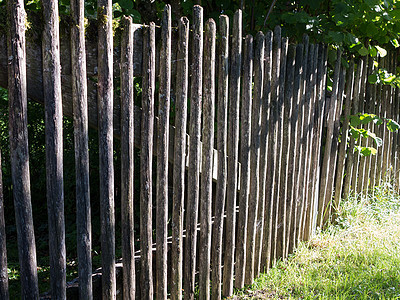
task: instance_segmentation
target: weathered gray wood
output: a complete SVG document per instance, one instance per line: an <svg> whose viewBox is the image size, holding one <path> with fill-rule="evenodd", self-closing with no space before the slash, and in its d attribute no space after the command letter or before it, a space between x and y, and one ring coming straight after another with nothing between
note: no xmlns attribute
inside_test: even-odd
<svg viewBox="0 0 400 300"><path fill-rule="evenodd" d="M343 197L346 198L350 195L350 191L353 190L354 192L354 179L356 175L353 173L357 173L357 169L356 169L354 164L357 160L356 154L353 150L355 146L355 139L351 136L349 146L349 150L347 156L347 160L346 173L343 190ZM352 108L351 113L354 114L358 113L358 104L359 94L360 80L363 62L363 60L359 59L356 64L357 68L355 77L353 90L352 97Z"/></svg>
<svg viewBox="0 0 400 300"><path fill-rule="evenodd" d="M285 95L286 65L288 46L288 38L282 38L281 57L279 79L278 109L277 113L278 117L277 150L278 150L277 157L278 158L277 163L276 174L278 183L276 191L277 211L277 215L275 231L275 240L276 244L275 259L284 258L285 248L286 219L285 182L286 172L285 174L284 154L287 150L287 146L285 150L285 133L286 127L284 115L285 111Z"/></svg>
<svg viewBox="0 0 400 300"><path fill-rule="evenodd" d="M158 137L157 141L158 145L157 166L156 199L156 267L156 299L167 299L167 241L168 233L167 229L168 215L168 153L169 131L170 98L171 82L171 5L166 5L163 13L161 39L162 41L160 55L160 79L159 96L158 100L159 104L158 114L159 114L157 133Z"/></svg>
<svg viewBox="0 0 400 300"><path fill-rule="evenodd" d="M307 151L308 155L306 159L307 163L307 167L306 182L305 186L306 190L305 203L303 215L302 234L302 240L308 240L311 231L313 202L315 197L314 188L314 174L316 170L313 167L312 163L317 153L313 151L313 147L316 141L315 139L316 125L316 110L315 112L317 95L317 77L318 69L319 47L320 45L316 44L314 47L313 59L310 65L310 78L309 85L306 92L306 97L310 99L309 108L309 124L307 125L308 129Z"/></svg>
<svg viewBox="0 0 400 300"><path fill-rule="evenodd" d="M115 251L115 227L114 204L114 177L113 154L113 43L112 20L112 0L99 0L97 9L98 23L98 86L97 90L98 98L98 116L99 138L99 149L100 193L100 203L101 237L102 263L103 270L102 283L103 299L114 299L116 295Z"/></svg>
<svg viewBox="0 0 400 300"><path fill-rule="evenodd" d="M123 271L123 291L124 299L134 300L136 291L135 278L134 241L134 145L134 103L133 51L133 42L132 17L123 17L123 32L121 44L121 140L121 209L122 249Z"/></svg>
<svg viewBox="0 0 400 300"><path fill-rule="evenodd" d="M328 111L329 115L328 119L326 139L321 172L321 179L319 195L318 203L319 203L318 207L317 226L321 227L325 225L330 216L329 216L331 201L326 193L328 182L329 174L331 171L329 168L329 162L331 158L331 152L333 135L335 114L337 105L338 94L339 88L339 82L341 62L341 57L342 53L339 49L337 52L337 57L335 65L333 80L332 94Z"/></svg>
<svg viewBox="0 0 400 300"><path fill-rule="evenodd" d="M276 234L275 234L277 215L277 187L279 183L279 178L275 174L278 161L278 150L277 146L278 132L278 109L279 103L278 99L279 91L279 77L280 67L281 45L281 27L276 26L273 33L272 58L272 68L271 91L271 109L273 112L270 122L270 135L269 144L272 147L268 149L269 153L272 153L271 162L268 166L267 175L267 189L270 190L270 197L266 199L266 203L270 205L270 217L269 215L270 223L269 238L270 244L266 259L268 264L267 267L275 263L275 252L276 244L275 240Z"/></svg>
<svg viewBox="0 0 400 300"><path fill-rule="evenodd" d="M227 179L226 212L226 226L225 249L224 263L223 284L223 296L227 297L232 295L233 291L234 260L236 232L236 204L238 180L238 153L239 131L239 120L240 86L241 71L242 49L242 10L237 10L233 18L232 35L232 47L230 64L229 93L229 109L228 132L227 150L228 154L227 163Z"/></svg>
<svg viewBox="0 0 400 300"><path fill-rule="evenodd" d="M190 110L189 141L189 159L188 182L186 225L186 232L184 266L184 295L185 299L194 299L195 295L196 248L197 242L197 222L198 216L199 190L200 156L201 115L202 99L203 39L203 8L197 5L193 7L193 29L192 52Z"/></svg>
<svg viewBox="0 0 400 300"><path fill-rule="evenodd" d="M200 216L199 261L201 262L199 265L199 299L210 299L210 274L211 252L211 227L212 205L212 177L214 137L215 98L215 49L216 25L214 19L209 19L205 25L204 58L203 66L204 70L203 74L204 78L203 85L203 117L202 140L202 163L201 186L200 209Z"/></svg>
<svg viewBox="0 0 400 300"><path fill-rule="evenodd" d="M305 125L307 121L306 108L306 100L305 96L306 92L307 79L309 56L309 38L306 34L303 37L304 52L303 57L303 70L300 84L299 115L300 127L301 129L299 133L300 134L299 167L297 178L296 201L297 205L296 220L295 239L297 244L300 239L302 231L302 224L303 212L305 193L304 184L306 164L306 139L307 133Z"/></svg>
<svg viewBox="0 0 400 300"><path fill-rule="evenodd" d="M7 259L6 238L5 226L4 209L3 184L2 178L1 159L1 151L0 154L0 298L5 300L9 300L8 279Z"/></svg>
<svg viewBox="0 0 400 300"><path fill-rule="evenodd" d="M43 17L45 21L43 31L43 80L45 111L45 131L46 153L46 180L48 220L49 232L50 266L50 282L52 299L64 299L66 296L66 254L65 235L64 212L63 169L63 153L62 118L61 77L61 71L59 45L59 29L58 2L53 0L43 0Z"/></svg>
<svg viewBox="0 0 400 300"><path fill-rule="evenodd" d="M270 192L266 190L267 170L267 166L269 163L267 156L269 133L269 120L271 116L270 103L271 88L272 46L272 31L268 31L265 35L264 44L265 44L264 57L264 71L263 94L261 100L261 121L260 144L260 168L259 205L257 217L256 232L255 261L255 276L259 276L260 272L263 272L265 267L265 262L262 257L263 251L267 251L268 244L267 235L264 234L266 216L270 214L265 202L267 193Z"/></svg>
<svg viewBox="0 0 400 300"><path fill-rule="evenodd" d="M291 226L291 213L293 201L292 194L293 178L292 176L294 172L295 140L295 126L294 111L295 107L294 98L294 85L295 67L296 45L292 44L288 48L286 77L285 88L285 104L284 121L286 125L284 131L284 149L283 158L287 161L284 161L284 165L285 179L284 185L285 187L285 194L284 201L286 202L285 215L285 232L284 239L285 248L284 257L286 258L289 253L289 241Z"/></svg>
<svg viewBox="0 0 400 300"><path fill-rule="evenodd" d="M245 281L246 252L247 232L248 204L250 184L250 156L251 134L251 117L252 95L252 84L253 62L253 38L251 35L247 35L245 40L242 83L241 125L240 148L241 159L240 160L241 164L239 206L237 234L235 273L235 288L240 289L244 287Z"/></svg>
<svg viewBox="0 0 400 300"><path fill-rule="evenodd" d="M153 299L154 290L153 286L152 239L152 169L153 144L154 124L154 106L155 82L155 24L151 22L149 27L145 29L143 48L143 52L149 55L144 55L143 66L147 71L147 75L143 79L142 105L141 138L140 177L141 186L140 193L140 229L141 251L141 283L140 287L141 293L141 299Z"/></svg>
<svg viewBox="0 0 400 300"><path fill-rule="evenodd" d="M186 142L187 106L188 84L188 63L189 29L189 22L187 18L181 18L179 22L179 32L178 51L177 58L178 60L176 82L175 113L175 140L174 151L173 192L172 229L171 266L171 300L178 300L182 299L182 286L183 268L182 264L183 258L183 214L185 190L185 174Z"/></svg>
<svg viewBox="0 0 400 300"><path fill-rule="evenodd" d="M346 70L342 68L339 78L339 83L337 95L337 101L336 108L333 121L333 127L332 144L330 154L329 168L328 179L326 190L326 197L330 201L327 219L325 220L332 222L332 213L334 208L335 200L333 197L335 178L338 154L339 142L340 118L343 108L343 95L345 84Z"/></svg>
<svg viewBox="0 0 400 300"><path fill-rule="evenodd" d="M72 75L73 112L74 116L74 136L75 158L76 180L76 202L77 246L78 258L79 294L81 299L93 299L92 286L91 233L91 220L90 199L89 176L88 124L88 113L86 67L85 42L84 19L84 0L73 0L71 3L71 21L73 22L71 28L71 53Z"/></svg>
<svg viewBox="0 0 400 300"><path fill-rule="evenodd" d="M298 176L301 156L300 152L301 124L300 106L301 94L301 87L303 67L304 44L298 44L296 48L295 66L293 88L292 124L292 128L294 143L293 150L294 148L294 165L292 173L292 184L291 197L292 197L290 213L290 220L288 232L288 252L291 253L296 245L297 213L299 201L297 198L297 191L299 183L298 180Z"/></svg>
<svg viewBox="0 0 400 300"><path fill-rule="evenodd" d="M334 207L335 213L339 207L342 193L343 189L343 179L345 168L345 164L347 148L347 141L348 137L349 123L351 108L351 102L353 93L354 79L354 62L353 58L350 62L349 68L347 73L346 84L346 89L345 96L346 94L344 117L341 135L341 140L339 148L338 161L336 173L335 185L334 202ZM349 151L353 151L350 148Z"/></svg>
<svg viewBox="0 0 400 300"><path fill-rule="evenodd" d="M7 60L8 71L9 124L11 171L17 232L21 287L21 298L28 299L39 299L37 271L35 240L32 213L30 182L27 119L26 59L25 42L25 14L23 1L7 1L8 20Z"/></svg>
<svg viewBox="0 0 400 300"><path fill-rule="evenodd" d="M212 231L212 246L211 250L212 264L212 289L211 298L217 300L221 299L222 267L222 253L223 223L223 218L225 206L227 175L227 132L228 120L227 109L228 99L229 51L229 18L222 14L219 19L219 35L220 35L218 55L219 63L218 73L217 128L218 171L214 212L214 219Z"/></svg>
<svg viewBox="0 0 400 300"><path fill-rule="evenodd" d="M382 181L382 154L384 150L384 145L378 149L376 161L375 178L375 184L378 185L382 184L381 179ZM382 107L384 96L384 90L382 86L383 85L380 85L377 92L377 101L375 114L380 117L382 117L383 116ZM382 138L383 141L384 133L384 126L380 125L382 126L377 126L378 128L377 133L378 131L378 136ZM378 57L378 59L379 67L383 68L385 67L384 62L385 64L384 58L382 58Z"/></svg>
<svg viewBox="0 0 400 300"><path fill-rule="evenodd" d="M375 183L376 177L377 159L377 155L372 155L371 159L370 172L370 179L369 188L371 189L376 186L376 181ZM371 107L370 111L371 113L375 113L377 109L377 100L378 90L379 86L374 84L373 83L372 88ZM373 124L372 123L371 130L373 132L378 132L379 128L380 127ZM398 111L398 108L394 111ZM375 70L375 67L372 69ZM398 100L395 102L398 103ZM378 147L378 151L380 150Z"/></svg>
<svg viewBox="0 0 400 300"><path fill-rule="evenodd" d="M247 285L252 284L255 277L255 263L256 231L258 211L260 180L260 148L261 118L260 113L263 94L264 68L264 35L262 32L258 32L255 39L254 64L254 96L252 102L251 112L250 151L250 185L248 205L247 240L246 245L245 284Z"/></svg>

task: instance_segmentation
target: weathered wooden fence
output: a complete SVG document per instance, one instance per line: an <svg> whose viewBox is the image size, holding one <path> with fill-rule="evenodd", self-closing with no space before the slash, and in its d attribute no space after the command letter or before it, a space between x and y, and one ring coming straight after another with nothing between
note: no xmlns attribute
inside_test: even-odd
<svg viewBox="0 0 400 300"><path fill-rule="evenodd" d="M91 219L89 189L88 124L94 106L98 110L97 120L99 136L102 270L102 298L107 299L167 299L219 298L233 294L233 287L242 288L280 259L285 259L301 240L308 240L315 230L331 221L340 199L352 191L365 193L380 182L391 180L399 187L398 134L370 123L364 127L384 138L376 156L362 157L352 150L357 145L370 146L370 140L356 141L348 136L350 113L367 112L399 121L399 88L369 84L367 78L374 68L372 59L362 58L344 69L339 49L332 70L332 91L327 90L327 45L312 44L306 35L300 45L289 44L278 26L272 31L242 37L242 11L235 12L231 25L227 16L220 16L218 29L214 20L203 21L203 8L194 6L192 26L186 18L179 19L177 28L171 28L171 8L165 7L161 26L132 24L131 17L122 18L123 31L117 68L121 74L115 74L111 0L98 0L98 60L97 106L87 84L86 64L83 0L71 0L71 85L62 88L57 3L53 0L43 0L44 26L42 54L43 93L46 115L47 189L50 243L51 295L55 300L67 297L63 182L62 107L73 101L76 165L77 242L79 267L79 292L81 300L93 298L91 252ZM13 188L18 235L22 298L39 299L35 244L31 204L26 110L27 98L24 1L8 1L8 73L10 142ZM113 139L116 132L121 140L121 197L123 288L117 292L115 242ZM0 299L8 299L7 265L3 200L0 196ZM134 76L142 76L142 107L134 106ZM395 70L398 54L391 52L379 62L389 70ZM140 148L140 172L134 172L134 146ZM140 199L134 199L134 175L140 173ZM114 98L113 78L120 76L120 98ZM133 220L134 201L140 201L140 220ZM140 232L134 232L134 222L140 222ZM134 238L140 240L140 249L134 249ZM69 93L73 98L62 100L62 93ZM154 212L156 223L151 223ZM154 161L156 174L152 174Z"/></svg>

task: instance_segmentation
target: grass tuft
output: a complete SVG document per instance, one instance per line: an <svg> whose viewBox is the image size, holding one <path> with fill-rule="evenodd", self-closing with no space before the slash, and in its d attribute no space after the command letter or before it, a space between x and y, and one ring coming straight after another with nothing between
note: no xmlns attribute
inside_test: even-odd
<svg viewBox="0 0 400 300"><path fill-rule="evenodd" d="M261 275L253 285L236 293L235 299L400 299L400 197L388 183L374 189L373 193L367 196L356 195L342 201L340 211L335 225L330 226L327 230L317 233L308 243L301 243L294 253L284 262L280 261L266 274Z"/></svg>

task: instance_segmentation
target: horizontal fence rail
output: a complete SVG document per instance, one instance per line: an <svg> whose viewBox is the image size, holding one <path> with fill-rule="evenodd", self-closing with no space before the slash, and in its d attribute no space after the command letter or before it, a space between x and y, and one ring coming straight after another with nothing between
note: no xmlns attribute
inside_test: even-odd
<svg viewBox="0 0 400 300"><path fill-rule="evenodd" d="M8 50L0 42L0 86L8 88L9 106L10 151L21 279L21 294L23 298L39 299L36 252L31 197L28 144L27 99L32 99L45 104L48 218L50 231L50 293L53 299L69 297L116 299L218 299L233 295L233 288L243 288L281 259L286 259L301 241L306 241L318 230L333 222L341 199L352 194L373 192L374 186L390 181L398 191L400 185L399 134L384 126L391 120L399 121L399 88L370 84L367 76L377 69L372 58L351 59L348 67L340 50L331 54L328 45L311 43L306 35L299 44L290 44L279 26L268 32L242 36L242 13L239 9L230 21L226 15L220 16L218 24L212 19L203 21L203 7L194 5L192 22L183 16L172 28L171 7L165 6L161 26L133 24L130 17L122 17L121 44L113 45L111 0L99 0L98 45L86 39L83 24L84 0L71 1L72 26L62 34L70 34L68 47L59 35L58 14L53 0L46 0L43 6L45 26L42 51L32 38L26 46L23 1L8 1ZM78 279L74 284L66 283L65 233L70 231L64 222L63 159L62 154L63 114L74 118ZM89 181L89 126L97 128L99 143L99 178L100 228L93 228ZM375 123L360 124L361 130L374 132L383 140L375 155L361 156L356 148L375 147L372 140L349 135L351 118L359 113L375 114L383 120L383 125ZM2 187L0 183L0 299L9 299L5 229L7 222ZM92 274L92 233L95 229L101 232L102 267ZM395 73L398 51L389 51L386 57L379 57L379 66ZM116 234L116 218L121 222L121 235ZM122 243L121 258L116 255L117 243ZM120 141L120 150L113 149L114 139ZM115 178L120 178L121 191L117 191ZM121 216L115 216L116 205L120 205ZM332 66L328 61L328 53L335 58ZM140 86L141 94L138 102L136 86ZM67 57L60 60L60 48ZM120 170L120 177L114 177L115 169ZM120 82L117 93L113 82Z"/></svg>

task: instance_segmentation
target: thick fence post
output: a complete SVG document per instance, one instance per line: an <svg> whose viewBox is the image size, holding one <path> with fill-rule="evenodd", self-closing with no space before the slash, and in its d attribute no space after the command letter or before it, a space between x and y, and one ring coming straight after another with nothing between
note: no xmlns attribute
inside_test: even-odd
<svg viewBox="0 0 400 300"><path fill-rule="evenodd" d="M227 16L223 15L219 17L220 24L219 33L221 37L219 44L218 56L219 56L218 82L217 119L217 139L218 161L218 170L216 192L214 211L215 218L213 223L211 256L212 262L212 299L221 299L222 267L222 249L223 227L223 218L225 206L227 175L227 127L228 121L227 117L228 93L229 57L229 20Z"/></svg>
<svg viewBox="0 0 400 300"><path fill-rule="evenodd" d="M236 231L236 204L238 181L238 152L239 130L239 114L240 92L241 65L242 55L242 10L237 10L233 18L232 35L232 47L230 64L229 91L229 108L228 131L227 150L228 154L227 163L227 178L226 211L226 226L225 249L223 278L223 296L227 297L232 295L233 291L234 262Z"/></svg>
<svg viewBox="0 0 400 300"><path fill-rule="evenodd" d="M235 287L239 289L243 288L245 283L246 248L247 234L248 203L250 183L250 150L251 138L250 134L251 130L251 116L252 94L253 43L253 37L247 34L245 41L244 54L242 90L241 121L240 151L241 153L241 163L239 207L238 220L238 226L236 252L235 279Z"/></svg>
<svg viewBox="0 0 400 300"><path fill-rule="evenodd" d="M264 68L264 34L258 31L255 42L254 65L254 95L252 103L251 122L251 131L250 136L251 140L250 149L250 185L248 207L247 242L246 248L245 281L245 285L252 284L255 277L255 263L256 231L258 210L260 175L260 146L261 120L260 113L263 94Z"/></svg>
<svg viewBox="0 0 400 300"><path fill-rule="evenodd" d="M264 271L266 260L265 256L263 256L264 251L267 251L269 241L267 240L269 228L269 223L265 224L266 216L270 214L269 209L266 204L266 195L270 192L266 190L267 172L268 164L270 163L268 159L269 135L269 120L271 116L270 104L271 102L271 87L272 47L272 31L268 31L265 35L264 44L265 44L264 57L264 71L263 94L261 100L261 121L260 144L260 172L259 203L256 229L255 276L259 276L260 272ZM268 225L268 229L264 228Z"/></svg>
<svg viewBox="0 0 400 300"><path fill-rule="evenodd" d="M25 33L26 24L25 21L24 1L7 1L8 21L8 82L9 112L9 124L11 167L11 174L12 178L18 245L21 287L21 298L39 299L39 296L34 229L33 224L31 198L29 167L28 132L27 127L27 101L26 68Z"/></svg>
<svg viewBox="0 0 400 300"><path fill-rule="evenodd" d="M5 226L4 209L3 185L2 175L2 171L1 166L2 166L1 159L1 151L0 153L0 298L5 300L9 300L8 279L7 259L6 238Z"/></svg>
<svg viewBox="0 0 400 300"><path fill-rule="evenodd" d="M190 135L189 156L188 185L188 192L186 220L186 234L185 255L184 294L185 299L194 299L195 295L196 248L197 242L197 225L198 215L199 193L200 153L201 117L202 95L203 37L203 8L197 5L193 7L193 29L191 79L191 95L189 135Z"/></svg>
<svg viewBox="0 0 400 300"><path fill-rule="evenodd" d="M84 19L84 0L73 0L71 3L71 16L73 24L71 27L71 51L72 71L73 75L72 86L74 118L74 134L75 156L76 180L76 201L77 213L76 217L77 229L78 274L79 276L79 294L81 299L92 299L92 274L91 243L92 239L91 230L90 191L89 184L89 159L88 136L88 114L87 91L85 42Z"/></svg>
<svg viewBox="0 0 400 300"><path fill-rule="evenodd" d="M162 42L160 54L160 74L159 103L158 136L157 161L156 205L157 210L156 215L156 259L156 299L167 299L167 241L168 233L167 229L168 215L168 153L169 131L170 98L171 80L171 5L166 5L163 15L161 33L161 38Z"/></svg>
<svg viewBox="0 0 400 300"><path fill-rule="evenodd" d="M153 285L152 227L152 169L153 147L154 121L154 105L155 83L155 24L151 22L149 27L144 29L143 53L145 53L143 61L143 67L146 73L143 79L142 108L141 140L140 175L141 186L140 195L140 228L141 250L141 299L153 299L154 290Z"/></svg>
<svg viewBox="0 0 400 300"><path fill-rule="evenodd" d="M123 293L124 299L135 300L135 271L134 248L134 175L134 105L133 51L133 26L131 17L123 17L123 29L121 45L121 206L122 248L123 272Z"/></svg>
<svg viewBox="0 0 400 300"><path fill-rule="evenodd" d="M214 19L207 20L205 28L204 54L203 108L202 150L202 163L200 209L200 216L199 261L201 262L199 265L199 299L210 299L210 279L211 247L212 188L213 156L214 143L215 89L215 49L216 25Z"/></svg>
<svg viewBox="0 0 400 300"><path fill-rule="evenodd" d="M185 190L185 170L186 148L187 101L188 89L188 57L189 35L189 22L187 18L181 18L179 22L179 33L177 63L175 113L175 130L174 161L173 184L173 199L172 222L171 271L172 269L171 280L172 284L171 289L171 300L182 300L182 286L183 268L182 264L183 258L183 214Z"/></svg>

